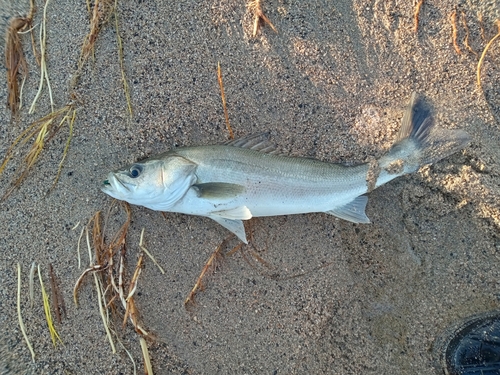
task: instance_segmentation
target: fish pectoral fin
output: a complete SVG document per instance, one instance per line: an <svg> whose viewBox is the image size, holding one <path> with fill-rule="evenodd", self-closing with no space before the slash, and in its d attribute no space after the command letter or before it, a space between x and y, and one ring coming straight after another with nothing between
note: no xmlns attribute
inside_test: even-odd
<svg viewBox="0 0 500 375"><path fill-rule="evenodd" d="M235 220L248 220L252 218L252 215L249 209L245 206L240 206L238 207L226 210L217 211L211 212L210 217L215 216L221 217L226 219Z"/></svg>
<svg viewBox="0 0 500 375"><path fill-rule="evenodd" d="M245 191L245 187L241 185L228 183L218 182L212 182L210 183L194 184L196 185L191 186L196 190L198 197L206 199L228 199L233 198Z"/></svg>
<svg viewBox="0 0 500 375"><path fill-rule="evenodd" d="M352 201L345 205L325 212L326 213L340 218L354 223L370 223L369 218L365 215L365 210L368 199L366 196L359 196Z"/></svg>
<svg viewBox="0 0 500 375"><path fill-rule="evenodd" d="M240 240L246 244L249 244L246 238L246 234L244 226L242 220L234 220L215 215L209 215L208 217L212 219L236 235Z"/></svg>

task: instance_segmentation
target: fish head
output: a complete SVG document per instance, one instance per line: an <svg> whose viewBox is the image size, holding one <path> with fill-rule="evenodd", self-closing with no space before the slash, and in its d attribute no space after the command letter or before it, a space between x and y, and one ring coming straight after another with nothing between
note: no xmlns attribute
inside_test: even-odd
<svg viewBox="0 0 500 375"><path fill-rule="evenodd" d="M101 190L112 197L133 204L147 207L154 210L167 211L179 200L196 181L196 177L195 173L196 165L190 161L180 156L174 154L149 159L132 164L122 169L114 171L109 173L106 180L102 183Z"/></svg>

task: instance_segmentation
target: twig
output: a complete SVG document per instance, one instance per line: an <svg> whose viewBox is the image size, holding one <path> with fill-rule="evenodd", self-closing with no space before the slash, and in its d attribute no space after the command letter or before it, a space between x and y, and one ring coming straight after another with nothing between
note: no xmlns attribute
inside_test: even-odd
<svg viewBox="0 0 500 375"><path fill-rule="evenodd" d="M20 302L21 296L21 267L19 263L17 265L18 280L17 299L17 306L18 320L20 328L27 345L32 357L32 361L35 362L35 354L31 344L26 333L25 327L22 319L21 310L21 306Z"/></svg>

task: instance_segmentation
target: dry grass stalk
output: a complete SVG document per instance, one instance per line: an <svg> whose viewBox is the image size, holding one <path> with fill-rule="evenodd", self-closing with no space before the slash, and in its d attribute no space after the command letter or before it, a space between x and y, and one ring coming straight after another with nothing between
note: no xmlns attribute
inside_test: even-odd
<svg viewBox="0 0 500 375"><path fill-rule="evenodd" d="M36 103L41 94L43 87L44 80L46 82L49 94L52 112L54 112L54 104L53 100L51 87L46 66L46 34L47 36L46 28L47 8L50 0L46 0L44 7L43 14L42 22L40 26L40 36L39 34L40 42L40 71L41 69L39 87L31 106L29 110L29 114L34 112Z"/></svg>
<svg viewBox="0 0 500 375"><path fill-rule="evenodd" d="M54 326L54 325L50 309L50 304L48 296L45 289L41 274L40 265L38 265L38 273L42 294L44 310L49 331L54 347L56 346L58 339L62 344L62 341Z"/></svg>
<svg viewBox="0 0 500 375"><path fill-rule="evenodd" d="M498 29L498 33L488 42L484 49L478 62L477 69L477 85L481 90L481 67L485 57L488 50L496 39L500 37L500 20L497 20L496 23Z"/></svg>
<svg viewBox="0 0 500 375"><path fill-rule="evenodd" d="M32 262L29 275L29 292L30 304L31 308L33 308L34 300L34 276L36 269L36 263L34 262Z"/></svg>
<svg viewBox="0 0 500 375"><path fill-rule="evenodd" d="M57 320L60 325L61 323L61 311L66 317L66 309L64 301L61 294L60 290L57 285L55 272L54 272L52 264L49 264L49 271L51 286L53 305Z"/></svg>
<svg viewBox="0 0 500 375"><path fill-rule="evenodd" d="M105 313L106 308L106 304L104 292L102 292L102 287L99 281L98 277L96 273L93 274L94 277L95 285L98 295L98 302L99 310L103 323L113 354L116 353L116 350L109 326L109 322Z"/></svg>
<svg viewBox="0 0 500 375"><path fill-rule="evenodd" d="M81 269L81 255L80 248L81 240L83 236L85 229L85 227L83 227L81 231L80 235L78 239L77 246L77 251L78 265L78 269Z"/></svg>
<svg viewBox="0 0 500 375"><path fill-rule="evenodd" d="M161 267L153 256L146 248L143 243L143 238L145 229L143 228L141 232L140 240L139 244L139 248L149 257L158 268L162 274L165 274L165 272L163 268Z"/></svg>
<svg viewBox="0 0 500 375"><path fill-rule="evenodd" d="M424 2L424 0L419 0L417 4L416 5L414 13L414 32L416 33L418 32L419 20L419 16L421 8Z"/></svg>
<svg viewBox="0 0 500 375"><path fill-rule="evenodd" d="M229 134L230 139L234 139L234 134L232 129L230 125L228 113L226 105L226 102L224 88L223 84L222 73L220 65L220 62L218 62L217 71L217 76L220 89L222 102L225 118L226 124Z"/></svg>
<svg viewBox="0 0 500 375"><path fill-rule="evenodd" d="M149 354L146 341L142 336L140 337L139 337L141 348L144 360L145 366L145 374L148 375L153 375L153 372Z"/></svg>
<svg viewBox="0 0 500 375"><path fill-rule="evenodd" d="M252 35L254 38L257 34L261 20L266 24L268 24L277 34L277 30L268 18L264 13L262 9L261 0L252 0L248 2L247 7L254 15L254 22Z"/></svg>
<svg viewBox="0 0 500 375"><path fill-rule="evenodd" d="M133 112L131 102L130 89L126 78L124 64L123 51L122 40L120 36L119 29L118 16L116 11L117 5L117 0L115 0L114 14L115 20L115 24L117 39L117 43L119 60L122 79L123 87L126 99L128 112L131 118L133 117Z"/></svg>
<svg viewBox="0 0 500 375"><path fill-rule="evenodd" d="M18 282L17 295L17 306L18 320L20 328L27 345L32 357L32 361L35 362L35 354L32 346L27 336L25 326L22 319L21 310L21 301L20 303L21 297L21 267L19 263L17 265Z"/></svg>
<svg viewBox="0 0 500 375"><path fill-rule="evenodd" d="M58 297L56 289L56 285L52 266L53 265L49 264L49 269L51 288L52 296L54 311L56 316L56 320L57 320L60 325L61 323L61 315L59 309L59 304Z"/></svg>

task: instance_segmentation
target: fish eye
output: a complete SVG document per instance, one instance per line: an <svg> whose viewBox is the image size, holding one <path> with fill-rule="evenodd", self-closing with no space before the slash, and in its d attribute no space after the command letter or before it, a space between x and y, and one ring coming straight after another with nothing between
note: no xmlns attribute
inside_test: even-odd
<svg viewBox="0 0 500 375"><path fill-rule="evenodd" d="M130 177L135 178L136 178L139 176L143 169L141 165L137 164L135 164L130 168L129 173Z"/></svg>

